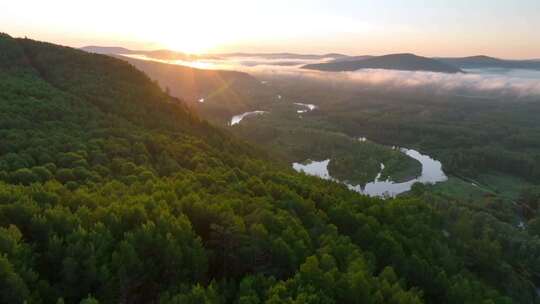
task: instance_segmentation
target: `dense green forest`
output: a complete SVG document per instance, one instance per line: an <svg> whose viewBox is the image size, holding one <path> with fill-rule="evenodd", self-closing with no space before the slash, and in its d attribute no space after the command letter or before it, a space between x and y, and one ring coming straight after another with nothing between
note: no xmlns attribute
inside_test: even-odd
<svg viewBox="0 0 540 304"><path fill-rule="evenodd" d="M113 58L49 44L0 35L0 303L292 303L540 303L534 286L540 279L540 241L538 228L523 230L508 222L508 206L491 196L475 202L463 202L435 195L419 185L408 196L387 200L366 197L350 191L342 185L295 173L258 149L201 120L179 100L163 92L157 84L129 64ZM531 219L537 214L539 191L532 189L522 194L530 207Z"/></svg>
<svg viewBox="0 0 540 304"><path fill-rule="evenodd" d="M314 112L297 113L298 106L285 100L263 107L269 112L264 115L246 118L239 124L230 128L234 134L252 143L256 143L288 163L309 160L321 160L330 159L328 169L331 176L340 180L362 185L373 180L381 170L381 162L385 165L382 175L383 179L389 178L395 181L402 181L419 176L421 172L421 164L417 161L398 151L370 141L361 141L357 138L352 138L322 122L318 119L312 119ZM315 112L315 117L319 116Z"/></svg>
<svg viewBox="0 0 540 304"><path fill-rule="evenodd" d="M480 174L493 171L520 177L536 184L540 183L540 121L537 116L540 111L540 96L520 96L506 95L482 97L446 94L439 94L435 91L394 89L354 85L346 81L339 82L330 78L314 79L302 78L268 77L277 90L287 93L288 98L295 100L302 100L319 105L320 111L311 115L313 120L317 120L320 126L338 131L353 137L363 136L383 144L404 146L425 151L442 162L447 172L474 178Z"/></svg>
<svg viewBox="0 0 540 304"><path fill-rule="evenodd" d="M368 136L390 142L419 146L432 152L442 160L447 170L462 175L473 177L480 173L492 170L522 177L533 182L540 182L540 126L536 115L540 110L540 103L499 100L446 100L442 97L442 102L429 105L429 100L420 100L408 105L407 112L417 112L412 115L402 115L403 106L397 103L380 104L374 107L363 105L353 112L348 106L359 107L350 102L335 107L329 119L335 122L348 121L343 126L347 133L361 128ZM369 114L363 111L367 107L371 107ZM346 120L342 115L349 116ZM351 111L356 116L352 118ZM380 117L383 112L385 117ZM369 119L363 120L369 115Z"/></svg>

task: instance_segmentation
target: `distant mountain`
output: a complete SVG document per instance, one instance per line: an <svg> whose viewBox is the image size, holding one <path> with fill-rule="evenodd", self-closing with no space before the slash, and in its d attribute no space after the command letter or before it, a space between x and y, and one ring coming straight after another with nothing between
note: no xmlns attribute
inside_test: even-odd
<svg viewBox="0 0 540 304"><path fill-rule="evenodd" d="M331 53L319 55L315 54L307 54L285 53L244 53L238 52L236 53L228 53L220 54L217 56L226 57L254 57L270 59L288 59L311 60L317 60L329 58L337 59L340 58L345 58L350 57L343 54L335 53Z"/></svg>
<svg viewBox="0 0 540 304"><path fill-rule="evenodd" d="M430 58L418 56L411 54L393 54L382 56L371 56L367 55L357 56L350 56L338 53L319 54L275 53L251 53L239 52L215 54L206 54L196 55L164 49L160 50L133 50L122 47L94 46L84 46L82 50L92 53L115 55L131 55L136 54L159 60L191 60L214 59L225 59L237 57L253 58L253 62L247 61L243 63L248 66L254 66L262 63L255 59L280 60L284 61L266 62L263 64L289 66L303 64L302 60L321 61L325 59L333 59L329 62L313 63L303 66L303 68L325 71L352 71L361 69L372 68L412 71L428 71L448 73L455 73L464 72L460 69L496 68L540 70L540 59L518 60L509 60L496 58L483 55L453 58L449 57L438 57ZM298 60L297 62L290 60Z"/></svg>
<svg viewBox="0 0 540 304"><path fill-rule="evenodd" d="M425 71L449 73L460 73L464 71L451 65L434 59L419 56L412 54L389 54L391 55L377 56L373 57L367 56L362 56L357 59L335 60L327 63L309 64L304 66L303 68L323 71L354 71L362 69L384 69L410 71Z"/></svg>
<svg viewBox="0 0 540 304"><path fill-rule="evenodd" d="M362 55L358 56L345 56L337 58L332 62L343 62L348 61L346 62L362 60L373 58L377 56L367 55Z"/></svg>
<svg viewBox="0 0 540 304"><path fill-rule="evenodd" d="M513 69L521 69L540 70L540 61L536 60L508 60L502 59L481 55L477 56L466 57L456 58L436 58L436 60L464 69L494 68Z"/></svg>
<svg viewBox="0 0 540 304"><path fill-rule="evenodd" d="M274 60L270 60L263 58L259 58L262 60L258 60L258 58L252 58L254 59L249 58L251 59L238 61L238 63L244 66L252 67L257 66L263 65L276 66L301 66L307 64L306 60L292 59Z"/></svg>
<svg viewBox="0 0 540 304"><path fill-rule="evenodd" d="M121 47L113 47L91 46L86 46L81 48L83 50L92 53L104 54L109 55L131 55L135 54L139 55L143 55L150 58L162 60L192 60L199 59L201 56L183 53L165 49L161 50L133 50Z"/></svg>
<svg viewBox="0 0 540 304"><path fill-rule="evenodd" d="M186 54L186 53L163 49L163 50L140 51L136 51L135 54L139 54L144 55L150 58L162 60L195 60L203 58L207 59L213 56Z"/></svg>
<svg viewBox="0 0 540 304"><path fill-rule="evenodd" d="M334 59L345 58L350 58L346 55L337 53L331 53L319 55L315 54L276 53L247 53L239 52L215 54L206 54L196 55L164 49L162 50L131 50L126 48L120 47L85 46L81 48L82 50L93 53L106 54L140 54L154 59L167 60L183 60L206 59L213 59L237 57L275 59L286 59L309 60L320 60L330 58Z"/></svg>
<svg viewBox="0 0 540 304"><path fill-rule="evenodd" d="M91 53L104 54L133 54L138 52L139 51L134 51L126 48L120 47L113 47L93 46L87 46L80 48L83 50Z"/></svg>

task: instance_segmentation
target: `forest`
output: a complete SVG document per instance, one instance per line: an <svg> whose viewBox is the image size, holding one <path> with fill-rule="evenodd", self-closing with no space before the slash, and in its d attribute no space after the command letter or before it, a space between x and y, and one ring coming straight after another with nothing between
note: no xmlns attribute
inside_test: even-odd
<svg viewBox="0 0 540 304"><path fill-rule="evenodd" d="M497 186L496 192L505 192L519 184L540 184L540 125L537 116L540 106L537 95L516 95L510 90L475 95L458 91L439 92L434 88L411 89L396 87L388 87L357 83L350 79L332 74L315 74L275 70L258 70L252 72L260 81L244 73L229 71L204 71L167 64L119 57L133 64L159 83L163 89L178 87L183 89L169 90L172 95L184 100L204 118L217 125L227 126L232 116L246 111L265 110L270 114L250 119L231 129L234 134L269 151L286 162L305 160L309 158L322 159L332 156L330 167L335 176L362 182L373 178L381 158L382 148L374 154L371 144L362 149L345 141L344 137L356 138L366 137L373 143L389 146L400 146L419 150L442 162L445 172L464 180L470 180L489 188ZM414 165L410 164L387 169L387 176L395 177L399 180L414 174ZM312 103L319 109L298 116L294 102ZM197 88L200 95L207 97L203 103L191 101L193 88ZM185 79L193 79L194 85L178 85ZM517 191L512 191L511 200L517 200ZM500 175L495 184L491 179Z"/></svg>
<svg viewBox="0 0 540 304"><path fill-rule="evenodd" d="M341 83L331 78L315 79L306 78L302 79L282 76L268 76L276 89L287 94L290 99L308 101L319 106L321 111L313 113L312 117L322 128L331 129L353 137L364 136L382 144L404 146L428 152L443 162L446 171L473 178L478 175L490 171L495 171L520 177L532 183L540 184L540 123L537 117L540 107L537 97L517 96L506 96L502 91L500 96L479 97L454 94L445 94L424 90L410 90L360 86L345 82Z"/></svg>
<svg viewBox="0 0 540 304"><path fill-rule="evenodd" d="M157 83L131 65L119 59L27 39L16 39L0 34L0 303L215 303L267 304L364 303L540 303L535 286L540 282L540 222L538 218L540 191L534 187L524 190L520 199L527 206L530 229L517 228L508 218L510 206L492 195L473 201L462 201L432 193L427 186L416 185L409 194L393 199L370 198L348 190L345 186L295 172L272 154L206 122L184 102L161 89ZM508 166L534 160L534 153L492 155L510 159ZM504 137L531 148L534 143L516 135ZM534 181L534 170L526 174L520 166L516 172ZM368 136L376 138L374 131L366 130ZM528 130L525 122L520 131Z"/></svg>
<svg viewBox="0 0 540 304"><path fill-rule="evenodd" d="M356 184L364 184L373 180L381 170L380 164L384 163L385 167L382 173L383 178L390 178L396 181L402 181L420 175L421 167L420 163L398 151L368 140L362 141L347 135L318 118L323 115L318 114L316 110L299 114L297 105L291 104L286 101L269 104L262 108L269 112L262 115L246 118L239 124L231 127L233 133L238 136L265 149L279 161L286 163L330 159L328 168L330 175L340 180L346 180Z"/></svg>

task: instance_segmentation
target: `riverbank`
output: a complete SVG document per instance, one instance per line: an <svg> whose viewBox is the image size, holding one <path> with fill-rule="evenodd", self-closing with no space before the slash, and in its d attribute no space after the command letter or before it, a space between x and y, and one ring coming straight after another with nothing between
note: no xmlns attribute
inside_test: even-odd
<svg viewBox="0 0 540 304"><path fill-rule="evenodd" d="M420 176L403 182L396 182L389 179L383 179L382 176L386 166L382 163L380 165L380 171L372 181L362 184L355 184L332 175L328 168L332 161L330 158L322 161L311 161L303 164L299 163L293 163L293 168L299 172L303 172L307 174L317 176L321 178L337 181L347 185L351 190L371 196L386 197L394 197L400 194L410 191L415 183L430 184L435 184L449 180L442 168L442 164L436 160L415 150L407 149L403 149L398 150L405 155L419 162L422 167Z"/></svg>

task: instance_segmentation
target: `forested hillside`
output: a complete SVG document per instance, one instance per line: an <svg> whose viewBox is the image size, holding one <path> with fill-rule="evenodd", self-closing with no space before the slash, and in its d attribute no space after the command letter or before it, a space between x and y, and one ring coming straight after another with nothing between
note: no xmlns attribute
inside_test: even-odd
<svg viewBox="0 0 540 304"><path fill-rule="evenodd" d="M252 303L540 303L533 284L540 279L540 237L511 225L501 215L505 209L493 198L474 203L452 202L418 191L406 197L384 200L362 196L338 184L299 174L270 161L268 156L200 119L178 100L165 93L141 71L118 59L35 41L0 35L0 303Z"/></svg>
<svg viewBox="0 0 540 304"><path fill-rule="evenodd" d="M270 87L263 84L253 76L243 72L220 70L207 70L146 60L136 59L124 56L117 56L121 59L127 61L147 74L172 96L181 98L200 113L206 119L219 124L227 124L232 116L255 108L265 103L269 103L276 100L277 92Z"/></svg>

